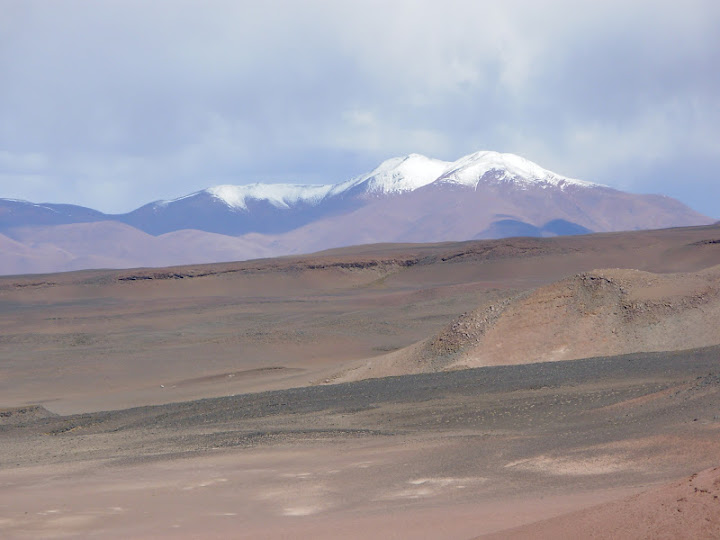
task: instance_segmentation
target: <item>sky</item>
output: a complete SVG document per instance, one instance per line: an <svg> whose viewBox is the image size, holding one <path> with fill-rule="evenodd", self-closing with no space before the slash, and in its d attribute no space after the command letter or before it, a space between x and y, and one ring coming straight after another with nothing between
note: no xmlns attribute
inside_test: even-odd
<svg viewBox="0 0 720 540"><path fill-rule="evenodd" d="M714 218L720 216L720 4L716 0L492 1L307 0L223 1L70 1L0 0L0 197L79 204L108 212L126 212L150 201L174 198L215 185L261 182L336 183L369 171L389 157L414 153L451 161L480 149L516 153L562 175L605 184L630 192L667 194Z"/></svg>

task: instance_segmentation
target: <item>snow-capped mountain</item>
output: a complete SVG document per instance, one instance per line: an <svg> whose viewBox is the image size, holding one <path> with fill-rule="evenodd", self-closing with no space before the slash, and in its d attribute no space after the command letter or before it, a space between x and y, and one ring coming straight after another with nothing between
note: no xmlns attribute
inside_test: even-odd
<svg viewBox="0 0 720 540"><path fill-rule="evenodd" d="M287 209L296 206L318 206L328 199L352 193L380 194L384 195L400 193L417 189L437 180L446 172L452 163L433 159L417 154L412 154L402 157L397 157L386 160L371 172L338 184L332 185L263 184L259 183L247 185L222 185L209 188L204 191L233 209L248 210L248 201L265 201L278 208ZM194 194L171 201L162 201L157 204L167 205L198 194Z"/></svg>
<svg viewBox="0 0 720 540"><path fill-rule="evenodd" d="M414 191L433 183L462 185L476 189L481 182L504 181L515 183L520 188L532 185L562 188L569 185L597 188L598 184L563 177L547 170L532 162L517 155L487 151L480 151L452 162L434 159L418 154L390 158L368 173L335 185L256 184L235 186L223 185L214 187L170 201L159 201L154 204L158 207L166 207L206 193L235 210L251 211L248 204L266 202L279 209L288 209L300 206L318 206L332 199L340 197L370 195L394 195Z"/></svg>
<svg viewBox="0 0 720 540"><path fill-rule="evenodd" d="M231 207L248 211L247 200L266 201L279 208L288 208L298 205L318 205L329 198L352 194L390 195L414 191L433 183L462 185L476 189L480 182L503 181L515 183L519 187L534 185L561 188L568 186L598 187L598 184L564 177L547 170L532 162L514 154L480 151L451 162L434 159L418 154L390 158L368 173L335 185L253 184L240 186L224 185L203 190ZM164 201L160 203L165 205L185 199L187 196L173 201Z"/></svg>
<svg viewBox="0 0 720 540"><path fill-rule="evenodd" d="M213 187L169 201L158 201L116 218L151 234L161 234L182 229L195 229L224 234L238 235L250 233L276 234L290 231L323 218L349 213L385 198L393 199L429 188L458 187L475 191L501 184L521 191L533 188L565 190L569 187L596 188L603 186L561 176L517 155L482 150L453 162L443 161L416 154L388 159L368 173L334 185L254 184L240 186L226 185Z"/></svg>
<svg viewBox="0 0 720 540"><path fill-rule="evenodd" d="M26 253L15 244L19 242L26 246L53 245L65 253L73 253L81 243L63 246L68 233L57 235L47 228L73 225L72 234L84 239L82 229L93 222L121 222L130 229L113 228L116 239L132 230L160 238L161 243L180 238L167 234L185 230L194 230L195 246L221 246L202 252L172 248L172 263L216 260L226 250L228 259L237 259L239 253L281 255L363 243L386 242L421 242L514 236L545 236L706 224L714 221L665 196L629 194L594 183L561 176L517 155L482 150L450 163L416 154L388 159L370 172L333 185L260 184L216 186L172 200L152 202L124 215L108 215L79 206L34 203L0 199L0 231L17 253ZM84 258L92 252L92 235L88 233ZM150 251L161 253L162 249L144 237L144 244L157 246ZM147 264L158 265L158 256L147 260ZM127 239L128 244L139 241L137 235ZM133 264L146 259L127 257ZM130 254L132 247L122 246ZM33 243L33 237L44 238Z"/></svg>

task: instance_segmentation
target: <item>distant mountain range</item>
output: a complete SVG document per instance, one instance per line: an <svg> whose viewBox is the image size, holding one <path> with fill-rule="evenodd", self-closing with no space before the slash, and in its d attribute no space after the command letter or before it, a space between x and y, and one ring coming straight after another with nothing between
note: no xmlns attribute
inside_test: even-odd
<svg viewBox="0 0 720 540"><path fill-rule="evenodd" d="M242 186L217 186L170 201L155 201L126 214L111 215L80 206L0 199L0 274L34 273L105 267L160 266L245 259L313 251L355 244L385 242L427 242L515 236L548 236L709 224L713 220L666 196L630 194L597 184L560 176L516 155L483 150L450 163L415 154L389 159L367 174L335 185L254 184Z"/></svg>

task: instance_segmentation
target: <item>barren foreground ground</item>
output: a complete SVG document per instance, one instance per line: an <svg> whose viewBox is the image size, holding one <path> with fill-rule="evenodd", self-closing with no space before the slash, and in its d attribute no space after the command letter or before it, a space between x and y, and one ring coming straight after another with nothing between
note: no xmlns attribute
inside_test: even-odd
<svg viewBox="0 0 720 540"><path fill-rule="evenodd" d="M713 343L709 324L694 336L689 321L701 320L700 312L714 316L714 286L702 272L720 263L720 229L708 227L575 238L356 248L302 258L162 270L95 272L0 279L0 528L0 536L12 538L100 537L105 538L471 538L494 533L503 538L660 537L717 538L720 528L720 346L574 360L493 366L447 371L458 357L465 361L486 340L516 343L513 352L534 350L525 333L504 334L483 332L466 343L456 339L466 314L502 306L517 321L525 321L538 286L546 300L551 283L597 268L631 268L664 275L701 272L699 279L661 278L667 290L641 305L648 325L661 324L665 335L681 328L684 342ZM435 371L327 385L351 374L376 377L400 355L405 372ZM623 331L601 319L614 310L582 301L583 317L598 317L595 327ZM624 273L618 291L629 292L636 308L639 288ZM632 332L622 331L622 343L632 343ZM650 304L664 307L648 315ZM562 300L563 310L578 303Z"/></svg>
<svg viewBox="0 0 720 540"><path fill-rule="evenodd" d="M465 538L544 518L641 489L714 466L720 453L720 347L696 351L490 368L382 379L62 417L45 415L43 409L26 409L6 416L2 429L4 462L0 480L3 527L7 535L55 536L97 533L104 537L356 537L382 537ZM720 501L710 498L711 506L720 517ZM710 530L720 534L717 518Z"/></svg>

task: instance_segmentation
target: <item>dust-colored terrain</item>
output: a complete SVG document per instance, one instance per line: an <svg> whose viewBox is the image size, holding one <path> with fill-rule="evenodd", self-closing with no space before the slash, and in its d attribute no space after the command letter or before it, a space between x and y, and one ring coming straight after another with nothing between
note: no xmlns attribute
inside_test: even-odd
<svg viewBox="0 0 720 540"><path fill-rule="evenodd" d="M486 539L533 539L538 538L575 539L580 535L585 538L644 538L663 539L692 538L720 538L720 468L714 467L690 476L682 481L652 489L630 497L520 528L482 537Z"/></svg>
<svg viewBox="0 0 720 540"><path fill-rule="evenodd" d="M312 256L154 270L95 271L0 279L0 536L12 538L97 537L132 538L470 538L498 532L556 537L559 530L590 531L601 537L637 537L637 529L598 529L612 502L630 497L622 506L688 530L688 537L713 538L713 492L703 486L711 496L696 504L691 496L681 511L650 504L674 497L677 482L695 473L712 476L720 454L720 337L717 331L720 226L546 239L523 239L427 245L380 245L334 250ZM698 519L679 522L676 515L688 511Z"/></svg>

